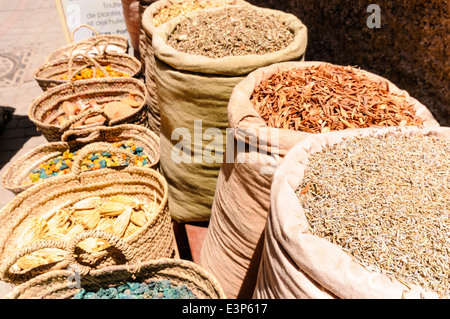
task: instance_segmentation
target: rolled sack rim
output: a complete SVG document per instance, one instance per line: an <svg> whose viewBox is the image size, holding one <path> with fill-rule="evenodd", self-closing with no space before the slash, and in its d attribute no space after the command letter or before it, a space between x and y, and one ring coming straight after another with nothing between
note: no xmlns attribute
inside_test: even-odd
<svg viewBox="0 0 450 319"><path fill-rule="evenodd" d="M200 10L192 12L185 16L179 16L169 21L154 30L152 42L155 57L177 70L199 73L220 75L227 76L240 76L245 75L259 68L280 62L289 61L300 59L304 56L307 44L307 28L295 15L277 10L262 8L248 5L234 5L228 7L251 7L262 12L273 16L277 16L294 34L294 40L285 48L277 51L262 55L253 54L238 56L229 56L221 58L213 58L181 52L167 44L168 39L178 24L188 18L192 18L206 10L211 11L220 10L224 8L222 7Z"/></svg>

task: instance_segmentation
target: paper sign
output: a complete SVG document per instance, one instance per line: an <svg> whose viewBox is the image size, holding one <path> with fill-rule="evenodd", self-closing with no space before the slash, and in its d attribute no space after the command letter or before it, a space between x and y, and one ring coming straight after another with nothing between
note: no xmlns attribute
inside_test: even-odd
<svg viewBox="0 0 450 319"><path fill-rule="evenodd" d="M74 29L80 25L85 24L89 25L99 32L99 34L116 34L126 36L130 41L123 13L122 0L55 0L62 22L65 36L68 43L72 43L71 35ZM73 42L76 42L95 35L93 31L87 28L81 28L75 32Z"/></svg>

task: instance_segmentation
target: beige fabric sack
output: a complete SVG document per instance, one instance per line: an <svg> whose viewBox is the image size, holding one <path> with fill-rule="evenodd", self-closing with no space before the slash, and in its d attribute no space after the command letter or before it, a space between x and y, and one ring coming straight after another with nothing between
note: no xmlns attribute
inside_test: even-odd
<svg viewBox="0 0 450 319"><path fill-rule="evenodd" d="M234 88L228 107L229 126L235 130L234 148L235 152L240 144L246 144L251 149L241 154L241 164L237 160L224 162L219 173L209 226L201 251L201 265L216 275L229 298L251 298L255 284L262 251L263 234L270 202L269 198L272 175L281 160L294 145L312 134L295 131L269 128L251 104L250 99L253 90L264 80L269 78L272 74L297 67L303 67L320 64L325 62L285 62L258 69L251 73ZM417 115L425 120L424 126L440 126L427 108L409 95L406 91L401 90L389 81L372 73L366 72L368 76L377 81L386 83L390 91L406 96L414 105ZM250 164L250 159L257 155L257 161ZM247 136L242 132L250 132ZM252 134L252 138L247 137Z"/></svg>
<svg viewBox="0 0 450 319"><path fill-rule="evenodd" d="M162 10L176 4L188 2L193 2L198 0L160 0L152 3L144 10L141 19L141 25L145 35L141 41L140 46L140 51L143 52L143 56L145 68L145 79L148 91L149 91L149 119L150 129L158 133L160 132L161 119L160 118L160 112L157 97L155 75L155 65L153 45L153 35L156 31L157 27L153 23L153 17ZM208 2L219 2L228 3L231 5L244 5L249 4L245 1L241 0L208 0ZM158 27L164 27L164 24Z"/></svg>
<svg viewBox="0 0 450 319"><path fill-rule="evenodd" d="M172 217L178 222L186 222L209 221L217 178L223 158L228 123L227 114L227 107L233 88L250 72L262 67L278 62L302 59L307 45L307 28L295 16L279 11L254 7L262 12L276 16L285 23L294 33L294 41L283 50L263 55L232 56L215 59L203 56L181 53L165 43L174 29L185 17L180 16L169 21L156 31L153 36L153 46L155 58L155 75L161 119L161 156L160 167L169 185L169 200ZM182 149L187 156L180 163L177 148ZM190 17L199 14L199 10L191 13ZM220 7L207 10L220 10Z"/></svg>
<svg viewBox="0 0 450 319"><path fill-rule="evenodd" d="M357 299L437 298L437 294L426 292L420 287L412 285L411 290L399 282L383 274L370 271L353 260L351 256L338 246L309 232L309 224L302 207L295 192L301 183L308 160L310 154L321 151L326 144L333 145L339 143L345 138L383 134L390 131L396 134L416 134L423 135L434 134L450 139L450 128L441 127L420 129L411 127L376 129L369 129L342 131L335 134L319 134L308 138L293 147L277 170L274 176L270 196L270 207L265 234L264 249L256 288L254 294L254 298L285 299L317 299L334 298Z"/></svg>

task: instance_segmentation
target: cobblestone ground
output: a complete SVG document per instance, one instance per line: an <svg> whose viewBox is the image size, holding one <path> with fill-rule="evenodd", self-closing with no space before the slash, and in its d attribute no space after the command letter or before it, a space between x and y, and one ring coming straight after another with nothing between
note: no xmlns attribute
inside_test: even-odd
<svg viewBox="0 0 450 319"><path fill-rule="evenodd" d="M43 92L33 77L33 71L44 62L46 57L55 50L66 44L55 2L47 0L24 0L12 1L0 0L0 104L13 112L12 118L0 134L0 177L4 174L9 165L14 161L37 146L46 143L45 139L36 129L35 124L28 119L28 109L32 101ZM14 198L14 194L5 189L0 184L0 208ZM0 281L0 298L4 297L11 289L10 285Z"/></svg>

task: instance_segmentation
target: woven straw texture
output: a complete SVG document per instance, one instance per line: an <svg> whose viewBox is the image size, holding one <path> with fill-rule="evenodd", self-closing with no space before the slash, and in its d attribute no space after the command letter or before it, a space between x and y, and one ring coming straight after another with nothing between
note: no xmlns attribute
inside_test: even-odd
<svg viewBox="0 0 450 319"><path fill-rule="evenodd" d="M71 56L75 49L77 50L84 51L92 49L92 46L98 43L105 45L104 49L108 52L118 52L127 53L128 49L128 41L127 37L121 35L111 34L100 34L96 29L89 25L83 24L73 30L71 34L71 43L54 51L46 58L46 62L49 62L53 60L65 59ZM74 33L83 28L87 28L94 32L94 36L78 41L74 42Z"/></svg>
<svg viewBox="0 0 450 319"><path fill-rule="evenodd" d="M130 77L137 77L141 72L142 63L134 57L128 54L120 52L103 52L105 53L93 56L79 53L80 54L75 53L69 57L57 59L54 59L39 66L33 73L35 79L44 92L45 91L52 87L69 82L69 80L61 80L57 78L67 74L69 79L85 67L95 66L101 69L105 66L110 65L112 69L130 74ZM103 74L108 74L105 70Z"/></svg>
<svg viewBox="0 0 450 319"><path fill-rule="evenodd" d="M38 146L22 156L9 167L2 177L1 182L5 188L17 194L35 185L31 181L28 175L32 169L36 168L54 158L61 155L67 150L73 152L82 148L94 142L106 142L110 143L124 141L133 141L138 146L143 147L150 163L150 168L156 168L159 162L160 157L159 148L159 136L150 130L140 125L128 124L124 124L111 127L99 127L87 128L80 130L68 130L63 134L61 142L53 142Z"/></svg>
<svg viewBox="0 0 450 319"><path fill-rule="evenodd" d="M90 291L96 291L101 288L119 285L128 281L133 282L144 282L152 280L161 280L166 279L171 281L175 284L185 284L200 299L225 299L226 297L221 287L215 278L195 263L185 260L177 259L163 258L156 260L148 261L132 266L123 265L106 267L102 269L92 271L88 274L80 277L80 287ZM11 293L6 296L6 299L71 299L80 289L74 285L68 286L68 279L73 278L74 272L67 270L56 270L51 272L41 275L15 288Z"/></svg>
<svg viewBox="0 0 450 319"><path fill-rule="evenodd" d="M71 174L58 176L36 185L18 195L0 211L0 225L2 229L0 236L0 279L7 282L15 283L22 283L42 273L58 269L64 269L71 265L76 265L81 273L86 273L93 269L98 269L106 266L122 264L132 264L143 261L161 258L175 258L179 256L168 208L168 194L167 183L162 175L154 170L136 167L132 164L126 168L118 169L106 168L94 171L81 172L80 165L82 159L94 151L103 150L112 154L132 156L129 152L113 147L110 143L91 143L80 152L74 162ZM17 240L32 219L54 210L58 210L72 205L81 200L91 197L97 196L104 198L120 194L133 197L142 200L151 202L155 200L159 204L156 217L150 220L138 231L123 239L108 233L94 230L84 232L76 236L69 242L58 240L42 240L17 250ZM15 271L10 268L21 257L44 248L55 248L64 250L66 258L62 261L55 263L20 271ZM78 243L88 237L104 239L112 245L108 249L90 254L77 247Z"/></svg>
<svg viewBox="0 0 450 319"><path fill-rule="evenodd" d="M140 106L136 108L134 113L125 117L108 121L106 114L100 113L107 119L107 123L111 126L122 124L137 124L148 128L147 101L148 93L144 83L140 80L133 78L128 77L124 78L104 78L74 81L55 87L44 92L33 101L29 109L28 117L34 122L37 128L49 142L60 141L63 133L70 128L70 125L91 114L90 109L85 113L81 113L64 125L57 124L56 118L64 113L62 106L63 101L75 101L80 100L85 103L93 100L99 104L105 103L110 101L119 100L128 96L131 91L137 93L136 99L141 102ZM99 126L103 123L87 125L71 129L83 129L87 127Z"/></svg>

